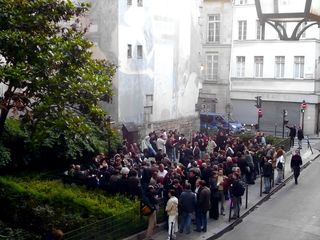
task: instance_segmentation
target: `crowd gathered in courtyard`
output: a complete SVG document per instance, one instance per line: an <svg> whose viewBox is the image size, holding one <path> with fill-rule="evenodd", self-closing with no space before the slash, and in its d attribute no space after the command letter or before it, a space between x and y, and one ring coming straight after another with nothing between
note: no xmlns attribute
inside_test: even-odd
<svg viewBox="0 0 320 240"><path fill-rule="evenodd" d="M191 232L192 220L194 220L196 232L207 232L207 218L218 220L220 216L226 214L226 201L230 200L232 208L232 218L235 219L239 217L241 198L244 193L246 184L254 184L258 176L262 175L264 180L264 193L270 193L272 178L275 184L280 184L283 180L283 175L285 160L284 156L285 152L283 147L276 148L267 142L263 132L258 132L252 137L245 140L237 136L229 135L222 130L213 135L197 132L189 139L176 130L162 130L158 132L152 132L145 137L140 144L123 141L121 149L112 157L105 154L100 154L93 159L91 164L86 166L76 165L71 165L69 170L65 174L76 181L83 182L89 187L98 187L105 190L111 194L122 194L131 198L139 197L143 205L149 210L143 214L148 215L148 226L146 234L146 239L151 239L156 222L156 217L160 198L165 205L164 209L167 217L168 235L174 238L177 232L188 234ZM295 172L295 176L299 176L299 170L302 163L298 149L294 154L295 160L290 163Z"/></svg>

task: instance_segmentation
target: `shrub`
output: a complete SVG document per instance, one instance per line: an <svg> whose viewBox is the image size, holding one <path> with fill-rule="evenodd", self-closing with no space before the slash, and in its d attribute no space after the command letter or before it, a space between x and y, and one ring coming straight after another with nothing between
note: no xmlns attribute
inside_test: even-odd
<svg viewBox="0 0 320 240"><path fill-rule="evenodd" d="M25 177L24 178L4 177L0 177L0 206L7 206L0 209L0 215L4 220L21 227L32 230L40 234L55 227L68 231L93 223L99 220L125 212L129 209L138 208L139 204L138 201L132 201L121 196L109 196L103 192L98 190L92 191L88 191L84 188L76 186L65 186L58 180L51 181L49 180L43 180Z"/></svg>
<svg viewBox="0 0 320 240"><path fill-rule="evenodd" d="M11 155L9 149L3 146L1 142L0 144L0 168L6 166L11 160Z"/></svg>

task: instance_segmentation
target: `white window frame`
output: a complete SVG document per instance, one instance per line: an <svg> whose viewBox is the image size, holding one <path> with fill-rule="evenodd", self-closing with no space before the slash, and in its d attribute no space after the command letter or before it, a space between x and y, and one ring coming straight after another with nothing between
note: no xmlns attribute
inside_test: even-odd
<svg viewBox="0 0 320 240"><path fill-rule="evenodd" d="M305 57L303 56L294 56L294 78L304 78L304 63Z"/></svg>
<svg viewBox="0 0 320 240"><path fill-rule="evenodd" d="M258 40L262 40L262 34L263 34L262 30L262 26L259 20L256 20L256 39Z"/></svg>
<svg viewBox="0 0 320 240"><path fill-rule="evenodd" d="M264 57L262 56L254 56L254 71L255 69L254 75L256 78L260 78L263 77L263 69Z"/></svg>
<svg viewBox="0 0 320 240"><path fill-rule="evenodd" d="M221 27L220 15L218 14L212 14L208 15L208 21L207 38L207 42L220 42L220 25Z"/></svg>
<svg viewBox="0 0 320 240"><path fill-rule="evenodd" d="M127 58L130 59L132 58L132 44L128 44L127 47Z"/></svg>
<svg viewBox="0 0 320 240"><path fill-rule="evenodd" d="M245 20L241 20L239 21L238 22L238 40L246 40L247 30L247 21Z"/></svg>
<svg viewBox="0 0 320 240"><path fill-rule="evenodd" d="M243 5L247 4L247 0L239 0L239 5Z"/></svg>
<svg viewBox="0 0 320 240"><path fill-rule="evenodd" d="M139 7L143 7L143 0L137 0L137 6Z"/></svg>
<svg viewBox="0 0 320 240"><path fill-rule="evenodd" d="M218 69L219 57L218 53L209 53L207 54L206 55L206 78L211 81L217 81L218 77Z"/></svg>
<svg viewBox="0 0 320 240"><path fill-rule="evenodd" d="M244 77L245 75L245 56L237 56L236 59L236 65L237 67L236 72L236 76L239 77Z"/></svg>
<svg viewBox="0 0 320 240"><path fill-rule="evenodd" d="M151 116L153 113L153 94L148 94L146 95L145 96L144 116L144 121L147 122L151 121Z"/></svg>
<svg viewBox="0 0 320 240"><path fill-rule="evenodd" d="M139 59L143 59L143 46L141 45L137 45L137 58Z"/></svg>
<svg viewBox="0 0 320 240"><path fill-rule="evenodd" d="M284 78L285 72L285 56L275 56L275 70L274 75L275 73L275 78Z"/></svg>

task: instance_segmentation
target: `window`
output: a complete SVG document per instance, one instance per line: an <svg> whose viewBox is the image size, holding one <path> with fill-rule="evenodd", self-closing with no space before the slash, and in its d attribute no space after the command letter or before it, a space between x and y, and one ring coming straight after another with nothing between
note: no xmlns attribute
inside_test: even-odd
<svg viewBox="0 0 320 240"><path fill-rule="evenodd" d="M220 16L218 15L211 15L209 16L208 17L208 30L207 41L210 42L219 42L220 40Z"/></svg>
<svg viewBox="0 0 320 240"><path fill-rule="evenodd" d="M132 46L133 45L129 44L127 46L127 58L132 58Z"/></svg>
<svg viewBox="0 0 320 240"><path fill-rule="evenodd" d="M237 56L236 62L237 68L237 77L244 77L245 75L245 57L243 56Z"/></svg>
<svg viewBox="0 0 320 240"><path fill-rule="evenodd" d="M239 0L239 4L242 5L247 4L247 0Z"/></svg>
<svg viewBox="0 0 320 240"><path fill-rule="evenodd" d="M206 71L207 79L210 80L217 80L218 72L218 55L216 54L209 54L211 55L207 55L206 60Z"/></svg>
<svg viewBox="0 0 320 240"><path fill-rule="evenodd" d="M132 0L127 0L127 4L128 6L132 6Z"/></svg>
<svg viewBox="0 0 320 240"><path fill-rule="evenodd" d="M141 45L137 45L137 57L138 59L142 59L143 57L143 46Z"/></svg>
<svg viewBox="0 0 320 240"><path fill-rule="evenodd" d="M294 78L303 78L304 76L304 57L302 56L295 56L294 59Z"/></svg>
<svg viewBox="0 0 320 240"><path fill-rule="evenodd" d="M149 122L151 119L150 118L153 112L153 94L147 94L145 100L146 104L145 102L144 111L144 121Z"/></svg>
<svg viewBox="0 0 320 240"><path fill-rule="evenodd" d="M258 40L262 40L262 25L261 25L259 20L257 20L256 23L256 39Z"/></svg>
<svg viewBox="0 0 320 240"><path fill-rule="evenodd" d="M143 0L137 0L137 5L138 7L142 7L143 5Z"/></svg>
<svg viewBox="0 0 320 240"><path fill-rule="evenodd" d="M263 77L263 56L256 56L254 57L255 73L255 77Z"/></svg>
<svg viewBox="0 0 320 240"><path fill-rule="evenodd" d="M285 57L283 56L276 56L275 59L275 78L282 78L284 77L285 65Z"/></svg>
<svg viewBox="0 0 320 240"><path fill-rule="evenodd" d="M247 21L239 21L238 24L238 40L246 40L247 23Z"/></svg>

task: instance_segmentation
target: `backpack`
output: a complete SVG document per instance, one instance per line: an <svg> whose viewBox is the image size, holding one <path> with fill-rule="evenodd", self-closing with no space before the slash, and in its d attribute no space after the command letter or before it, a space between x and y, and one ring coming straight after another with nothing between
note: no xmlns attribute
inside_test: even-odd
<svg viewBox="0 0 320 240"><path fill-rule="evenodd" d="M241 181L243 180L239 180L235 182L233 187L234 189L233 193L235 197L240 197L244 195L246 189L246 185L245 182Z"/></svg>
<svg viewBox="0 0 320 240"><path fill-rule="evenodd" d="M282 162L279 161L277 165L277 168L281 170L283 169L283 165Z"/></svg>

